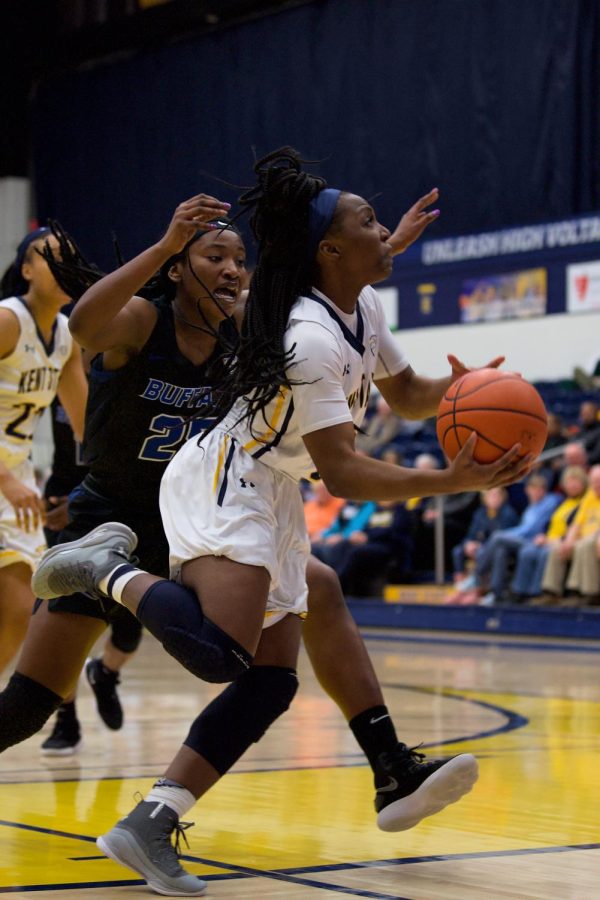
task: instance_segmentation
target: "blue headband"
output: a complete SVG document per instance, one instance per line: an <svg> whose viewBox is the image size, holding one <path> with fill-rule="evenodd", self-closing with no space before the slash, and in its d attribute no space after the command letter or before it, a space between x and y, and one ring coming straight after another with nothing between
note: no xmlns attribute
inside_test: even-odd
<svg viewBox="0 0 600 900"><path fill-rule="evenodd" d="M14 264L15 267L19 273L24 262L27 251L31 244L36 241L51 234L51 229L48 227L41 227L27 234L25 238L20 243L17 248Z"/></svg>
<svg viewBox="0 0 600 900"><path fill-rule="evenodd" d="M309 203L309 216L308 220L309 238L307 251L309 259L313 260L317 252L319 244L330 227L341 191L337 189L326 188L316 195Z"/></svg>

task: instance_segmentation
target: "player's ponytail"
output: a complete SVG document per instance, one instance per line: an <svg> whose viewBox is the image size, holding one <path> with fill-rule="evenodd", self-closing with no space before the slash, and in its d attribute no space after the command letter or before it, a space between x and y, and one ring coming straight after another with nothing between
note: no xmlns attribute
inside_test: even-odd
<svg viewBox="0 0 600 900"><path fill-rule="evenodd" d="M239 198L240 207L249 211L252 230L259 243L257 263L250 286L236 359L220 383L213 390L213 405L201 414L215 416L211 429L221 421L238 398L242 397L248 402L244 418L249 418L252 426L257 415L263 411L283 386L293 384L287 372L293 360L293 349L285 353L284 336L291 308L296 299L311 286L314 262L309 253L309 204L326 186L324 179L301 170L302 159L292 147L284 147L269 154L254 165L258 183Z"/></svg>

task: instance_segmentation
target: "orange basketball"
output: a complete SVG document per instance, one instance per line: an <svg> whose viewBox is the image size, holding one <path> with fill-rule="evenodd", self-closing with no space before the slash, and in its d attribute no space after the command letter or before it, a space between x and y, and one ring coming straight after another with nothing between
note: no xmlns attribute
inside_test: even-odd
<svg viewBox="0 0 600 900"><path fill-rule="evenodd" d="M484 368L467 373L452 384L441 401L438 409L436 430L439 442L446 456L452 461L474 430L478 436L474 454L475 460L480 463L489 463L496 460L518 442L522 445L521 456L531 453L538 456L545 444L547 433L547 414L543 401L536 389L528 382L516 374L491 368Z"/></svg>

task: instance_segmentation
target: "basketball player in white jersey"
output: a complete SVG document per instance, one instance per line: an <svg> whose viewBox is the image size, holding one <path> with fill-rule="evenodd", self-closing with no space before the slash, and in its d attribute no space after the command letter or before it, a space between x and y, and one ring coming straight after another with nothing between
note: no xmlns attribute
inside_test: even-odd
<svg viewBox="0 0 600 900"><path fill-rule="evenodd" d="M15 259L3 277L0 307L0 672L7 665L18 649L25 635L34 600L30 585L31 573L46 545L42 528L43 502L36 486L31 458L32 440L36 424L43 410L50 405L57 393L78 438L82 438L87 386L79 348L72 340L66 317L59 311L69 300L59 287L38 250L46 240L57 243L48 228L41 228L27 235L19 245Z"/></svg>
<svg viewBox="0 0 600 900"><path fill-rule="evenodd" d="M123 560L135 548L136 536L120 523L108 523L78 541L49 551L33 578L40 597L48 598L82 589L126 604L174 657L198 677L215 682L233 681L226 693L237 710L217 743L208 740L206 722L192 729L165 776L125 819L97 842L110 857L142 874L159 893L192 896L204 893L205 883L182 870L168 839L186 812L288 705L295 691L295 668L306 601L306 571L309 548L298 480L320 475L333 494L354 499L397 500L476 489L518 480L532 460L518 460L518 445L493 464L484 466L474 462L472 440L445 471L416 471L359 456L354 450L354 432L363 419L372 379L396 413L414 418L433 416L444 390L467 369L452 356L450 376L434 380L416 375L390 335L375 291L369 285L390 276L393 255L401 249L364 199L345 192L326 190L323 180L302 172L297 153L286 147L256 164L259 184L240 200L253 209L252 225L260 245L235 362L214 390L210 410L216 421L206 435L188 440L166 469L161 488L161 511L169 545L173 580L158 579ZM401 744L391 760L384 754L375 770L377 823L384 831L409 828L469 791L477 776L477 761L468 753L449 760L428 760ZM278 691L264 692L261 722L247 721L243 682L256 665L288 672ZM216 728L220 698L211 705Z"/></svg>

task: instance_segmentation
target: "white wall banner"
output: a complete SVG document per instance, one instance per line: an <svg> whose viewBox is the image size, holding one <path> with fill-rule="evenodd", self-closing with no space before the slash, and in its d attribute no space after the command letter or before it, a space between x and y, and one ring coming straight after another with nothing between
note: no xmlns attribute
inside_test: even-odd
<svg viewBox="0 0 600 900"><path fill-rule="evenodd" d="M568 313L600 311L600 260L594 260L589 262L567 265L566 278L567 309Z"/></svg>

